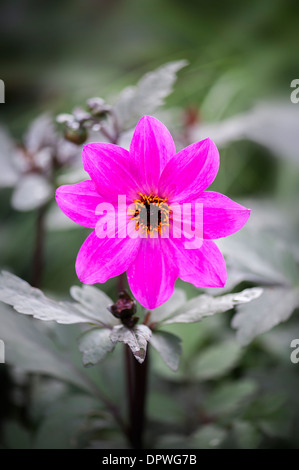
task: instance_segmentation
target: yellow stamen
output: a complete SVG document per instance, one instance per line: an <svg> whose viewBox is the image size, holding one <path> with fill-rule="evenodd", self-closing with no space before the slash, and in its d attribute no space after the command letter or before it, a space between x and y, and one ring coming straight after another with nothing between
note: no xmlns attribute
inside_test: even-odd
<svg viewBox="0 0 299 470"><path fill-rule="evenodd" d="M135 220L135 230L143 234L146 233L147 238L157 232L161 236L163 228L171 226L169 221L171 218L170 212L170 207L166 204L167 198L161 198L151 192L149 196L140 192L137 194L141 197L133 200L135 208L129 210L131 216L129 220Z"/></svg>

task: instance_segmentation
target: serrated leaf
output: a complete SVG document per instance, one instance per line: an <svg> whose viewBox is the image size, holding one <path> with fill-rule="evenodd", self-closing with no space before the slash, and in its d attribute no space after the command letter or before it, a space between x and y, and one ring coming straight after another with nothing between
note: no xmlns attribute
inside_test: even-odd
<svg viewBox="0 0 299 470"><path fill-rule="evenodd" d="M241 357L242 351L241 347L237 342L228 340L220 344L211 346L204 350L192 363L192 373L193 377L199 380L206 380L215 379L226 374L235 367Z"/></svg>
<svg viewBox="0 0 299 470"><path fill-rule="evenodd" d="M20 313L33 316L34 318L46 321L55 321L62 324L85 323L94 323L102 326L100 315L100 304L99 307L99 313L80 305L79 303L75 303L64 301L57 301L46 297L42 291L33 287L27 282L12 274L2 271L0 275L0 300L14 307L14 309Z"/></svg>
<svg viewBox="0 0 299 470"><path fill-rule="evenodd" d="M287 158L294 163L298 163L298 147L299 143L297 123L299 118L299 108L290 102L272 101L258 104L248 111L228 118L222 121L209 123L195 127L192 131L191 141L197 141L209 137L220 147L224 147L232 142L244 139L253 141L265 147L275 156L284 160ZM223 94L223 85L220 92Z"/></svg>
<svg viewBox="0 0 299 470"><path fill-rule="evenodd" d="M180 289L175 289L173 295L163 304L150 312L150 323L161 323L164 319L168 318L176 311L182 306L186 303L186 294L184 290Z"/></svg>
<svg viewBox="0 0 299 470"><path fill-rule="evenodd" d="M69 359L58 351L56 345L46 334L38 322L33 322L27 317L18 315L5 305L0 305L1 338L5 344L6 360L7 364L13 365L24 371L38 373L57 378L67 383L71 383L82 390L93 394L95 391L95 386L84 373L79 370Z"/></svg>
<svg viewBox="0 0 299 470"><path fill-rule="evenodd" d="M182 352L181 342L181 338L171 333L163 331L154 331L151 336L150 341L151 345L155 348L160 355L162 359L168 367L174 371L178 370L179 363L179 359Z"/></svg>
<svg viewBox="0 0 299 470"><path fill-rule="evenodd" d="M108 307L112 305L113 303L112 299L105 293L94 286L84 285L78 286L71 286L70 293L73 299L77 301L80 305L80 309L84 310L88 314L100 321L103 326L106 326L111 328L119 323L118 319L113 316L108 310Z"/></svg>
<svg viewBox="0 0 299 470"><path fill-rule="evenodd" d="M115 344L111 342L110 335L111 331L108 329L103 329L95 328L90 330L89 330L82 335L79 340L79 349L82 354L82 358L84 366L88 367L96 364L104 359L107 353L113 351Z"/></svg>
<svg viewBox="0 0 299 470"><path fill-rule="evenodd" d="M40 207L53 197L54 190L52 186L45 177L39 174L30 174L22 176L22 177L17 184L12 195L11 203L13 208L20 211L29 211Z"/></svg>
<svg viewBox="0 0 299 470"><path fill-rule="evenodd" d="M220 240L219 245L222 253L234 262L235 266L240 268L244 274L243 280L251 280L255 282L271 284L292 285L298 284L299 276L298 269L293 255L288 249L282 241L266 232L262 232L259 228L258 233L249 229L245 229L231 236Z"/></svg>
<svg viewBox="0 0 299 470"><path fill-rule="evenodd" d="M271 288L265 288L262 296L254 301L251 305L241 305L237 307L237 312L232 321L232 327L237 330L237 338L242 345L246 345L259 335L268 331L278 324L287 320L291 315L296 307L299 306L299 288L293 288L273 287Z"/></svg>
<svg viewBox="0 0 299 470"><path fill-rule="evenodd" d="M146 357L147 343L150 339L151 335L151 330L145 325L137 325L132 329L120 325L113 328L110 334L110 338L113 343L120 342L127 344L130 348L133 354L139 363L142 363Z"/></svg>
<svg viewBox="0 0 299 470"><path fill-rule="evenodd" d="M255 288L246 289L242 292L215 297L203 294L188 301L185 305L174 312L168 317L165 318L161 323L165 324L178 323L191 323L200 321L204 318L215 314L216 313L224 312L231 309L237 305L249 302L257 298L262 294L263 290L259 287Z"/></svg>
<svg viewBox="0 0 299 470"><path fill-rule="evenodd" d="M114 112L116 116L120 129L127 130L134 126L143 115L153 113L159 106L163 105L165 98L171 93L173 85L176 79L177 72L182 68L187 65L187 61L181 60L182 61L171 62L160 67L154 71L150 72L143 76L136 86L127 88L122 92L114 107Z"/></svg>

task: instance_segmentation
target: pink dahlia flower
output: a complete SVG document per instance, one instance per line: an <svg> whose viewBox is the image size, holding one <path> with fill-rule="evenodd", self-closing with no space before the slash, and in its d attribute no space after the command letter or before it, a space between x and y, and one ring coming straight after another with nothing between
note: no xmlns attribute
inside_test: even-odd
<svg viewBox="0 0 299 470"><path fill-rule="evenodd" d="M215 144L209 139L192 144L177 153L170 133L162 123L153 117L144 116L137 125L131 143L129 151L116 145L105 143L91 143L83 146L83 165L91 179L72 185L65 185L57 188L56 199L62 211L71 219L80 225L94 229L82 245L76 260L76 271L80 281L87 284L102 283L126 271L129 285L134 296L145 308L153 309L167 301L173 292L177 277L198 287L224 287L226 280L226 268L224 258L213 240L227 236L239 230L246 223L251 211L219 193L206 190L214 180L219 168L219 155ZM178 213L173 208L189 205L189 211L182 211L182 220L178 221ZM201 216L200 230L195 231L196 225L194 220L198 211ZM110 228L103 237L103 220ZM156 210L157 217L152 218L153 209ZM188 245L192 236L196 242ZM174 227L181 230L174 234ZM113 207L113 211L101 210Z"/></svg>

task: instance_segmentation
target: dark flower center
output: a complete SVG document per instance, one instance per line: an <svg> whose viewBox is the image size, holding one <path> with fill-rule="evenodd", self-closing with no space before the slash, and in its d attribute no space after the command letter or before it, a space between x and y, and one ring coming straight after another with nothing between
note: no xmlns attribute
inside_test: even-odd
<svg viewBox="0 0 299 470"><path fill-rule="evenodd" d="M134 212L133 210L131 220L135 219L135 230L140 231L147 236L156 236L157 232L161 236L164 227L169 227L170 209L168 205L166 204L167 198L161 198L156 195L151 194L148 196L138 192L140 198L133 200L135 207Z"/></svg>

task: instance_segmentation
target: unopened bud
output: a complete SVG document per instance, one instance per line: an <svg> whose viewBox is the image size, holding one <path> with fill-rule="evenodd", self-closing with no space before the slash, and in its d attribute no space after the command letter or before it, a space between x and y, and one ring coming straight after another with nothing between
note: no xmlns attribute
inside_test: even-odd
<svg viewBox="0 0 299 470"><path fill-rule="evenodd" d="M81 126L80 126L76 129L72 127L67 126L64 131L64 135L65 139L75 144L79 145L83 144L86 140L88 136L87 129Z"/></svg>
<svg viewBox="0 0 299 470"><path fill-rule="evenodd" d="M119 295L118 301L107 309L116 317L120 319L123 324L129 328L133 328L137 322L139 318L135 316L137 308L136 307L136 302L129 295L126 291L122 291Z"/></svg>
<svg viewBox="0 0 299 470"><path fill-rule="evenodd" d="M110 111L111 107L105 103L103 99L98 97L94 97L87 100L87 106L91 113L94 117L103 117Z"/></svg>
<svg viewBox="0 0 299 470"><path fill-rule="evenodd" d="M63 114L59 114L56 118L57 123L68 124L72 123L74 120L74 119L73 115L65 113L61 113Z"/></svg>
<svg viewBox="0 0 299 470"><path fill-rule="evenodd" d="M73 110L73 115L76 121L80 122L78 123L88 121L90 118L90 114L88 113L83 109L79 107L78 107Z"/></svg>

